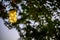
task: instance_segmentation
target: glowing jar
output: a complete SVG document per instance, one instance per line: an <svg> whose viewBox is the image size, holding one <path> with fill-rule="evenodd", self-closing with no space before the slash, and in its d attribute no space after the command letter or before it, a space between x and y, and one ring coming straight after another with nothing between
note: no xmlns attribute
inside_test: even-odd
<svg viewBox="0 0 60 40"><path fill-rule="evenodd" d="M17 21L17 16L16 12L17 14L16 10L10 10L9 13L9 22L12 23L16 23Z"/></svg>

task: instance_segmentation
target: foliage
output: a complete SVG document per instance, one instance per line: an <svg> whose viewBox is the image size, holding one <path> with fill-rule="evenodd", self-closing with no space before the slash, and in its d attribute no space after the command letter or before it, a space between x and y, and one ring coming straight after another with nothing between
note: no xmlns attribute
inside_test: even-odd
<svg viewBox="0 0 60 40"><path fill-rule="evenodd" d="M60 27L59 29L60 25L60 19L57 17L60 17L60 13L59 15L60 11L60 7L59 4L60 6L60 1L58 0L47 0L49 1L45 0L14 0L10 3L14 10L15 9L16 9L18 13L19 10L20 12L19 12L17 18L18 16L22 16L19 20L18 18L16 23L9 23L9 21L7 22L6 23L5 19L8 19L8 13L9 9L8 11L4 10L1 10L4 8L0 7L1 8L0 13L0 17L2 17L4 21L6 26L9 28L14 28L15 27L18 31L19 33L20 31L20 37L21 37L25 40L33 40L31 39L38 40L48 40L52 39L56 40L60 40ZM25 27L21 29L19 26L21 24L23 24L27 27ZM20 8L18 7L22 7L23 12L21 12L21 10L18 9ZM24 30L24 32L21 32L21 30ZM2 2L2 1L1 0L1 2ZM0 3L0 5L1 5L1 4ZM19 6L18 5L19 3ZM53 20L53 18L54 18L54 19ZM32 23L33 22L35 23ZM33 25L32 26L32 24L33 24ZM7 26L8 25L10 26Z"/></svg>

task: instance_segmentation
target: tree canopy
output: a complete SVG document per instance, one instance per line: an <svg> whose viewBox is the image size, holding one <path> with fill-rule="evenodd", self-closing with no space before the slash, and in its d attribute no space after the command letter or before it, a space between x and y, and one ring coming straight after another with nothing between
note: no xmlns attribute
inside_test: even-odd
<svg viewBox="0 0 60 40"><path fill-rule="evenodd" d="M23 39L21 40L25 39L23 40L54 40L52 39L56 40L60 40L60 1L58 0L2 0L4 1L1 0L0 3L0 17L2 17L6 26L10 29L12 28L16 28L17 29L19 33L21 38ZM8 16L10 11L12 11L10 10L16 10L17 14L16 13L17 17L17 21L15 23L11 23L9 20L9 16ZM23 28L20 27L21 24L23 24ZM14 15L13 12L12 14ZM16 11L14 11L14 12L15 12ZM14 18L14 17L13 16L13 18Z"/></svg>

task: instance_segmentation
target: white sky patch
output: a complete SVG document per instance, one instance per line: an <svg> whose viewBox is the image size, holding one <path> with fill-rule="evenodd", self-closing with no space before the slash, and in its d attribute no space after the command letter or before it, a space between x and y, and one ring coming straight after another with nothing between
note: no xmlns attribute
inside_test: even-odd
<svg viewBox="0 0 60 40"><path fill-rule="evenodd" d="M35 22L34 20L27 20L30 21L30 25L31 27L36 26L40 25L39 24L39 22Z"/></svg>
<svg viewBox="0 0 60 40"><path fill-rule="evenodd" d="M60 28L60 26L57 27Z"/></svg>
<svg viewBox="0 0 60 40"><path fill-rule="evenodd" d="M33 37L32 40L35 40Z"/></svg>
<svg viewBox="0 0 60 40"><path fill-rule="evenodd" d="M2 0L0 0L0 1L1 1Z"/></svg>
<svg viewBox="0 0 60 40"><path fill-rule="evenodd" d="M35 8L38 8L38 6L34 5Z"/></svg>
<svg viewBox="0 0 60 40"><path fill-rule="evenodd" d="M58 12L60 12L60 9L58 7L55 13L53 10L52 14L53 12L52 21L53 21L57 19L60 21L60 16L57 15L59 15Z"/></svg>
<svg viewBox="0 0 60 40"><path fill-rule="evenodd" d="M17 19L21 19L22 18L21 14L20 16L17 16Z"/></svg>
<svg viewBox="0 0 60 40"><path fill-rule="evenodd" d="M10 4L10 1L3 1L3 5L6 6Z"/></svg>
<svg viewBox="0 0 60 40"><path fill-rule="evenodd" d="M7 22L10 20L6 19L4 20Z"/></svg>
<svg viewBox="0 0 60 40"><path fill-rule="evenodd" d="M57 12L60 12L60 9L57 8Z"/></svg>
<svg viewBox="0 0 60 40"><path fill-rule="evenodd" d="M27 26L24 24L19 24L19 26L21 29Z"/></svg>
<svg viewBox="0 0 60 40"><path fill-rule="evenodd" d="M28 20L32 23L29 24L33 27L33 26L35 22L34 20Z"/></svg>
<svg viewBox="0 0 60 40"><path fill-rule="evenodd" d="M47 1L46 2L51 4L53 2Z"/></svg>
<svg viewBox="0 0 60 40"><path fill-rule="evenodd" d="M22 30L21 31L24 36L26 33L26 31Z"/></svg>
<svg viewBox="0 0 60 40"><path fill-rule="evenodd" d="M20 4L17 4L17 5L19 8L19 12L23 13L21 12L23 12L22 8Z"/></svg>
<svg viewBox="0 0 60 40"><path fill-rule="evenodd" d="M60 26L57 27L60 28Z"/></svg>
<svg viewBox="0 0 60 40"><path fill-rule="evenodd" d="M48 5L49 8L53 8L47 3L43 5L47 7Z"/></svg>
<svg viewBox="0 0 60 40"><path fill-rule="evenodd" d="M3 40L18 40L19 36L17 30L14 28L13 28L10 30L5 26L2 18L0 18L0 38Z"/></svg>
<svg viewBox="0 0 60 40"><path fill-rule="evenodd" d="M23 4L26 4L26 1L22 1Z"/></svg>
<svg viewBox="0 0 60 40"><path fill-rule="evenodd" d="M50 20L54 21L55 20L55 16L52 16L52 19Z"/></svg>
<svg viewBox="0 0 60 40"><path fill-rule="evenodd" d="M38 26L39 24L39 22L35 22L35 24L33 25Z"/></svg>
<svg viewBox="0 0 60 40"><path fill-rule="evenodd" d="M13 29L9 30L10 34L10 38L12 38L16 40L20 37L19 36L16 29L15 28L11 28ZM15 32L15 33L14 34L14 32ZM13 36L12 37L12 35L13 35Z"/></svg>
<svg viewBox="0 0 60 40"><path fill-rule="evenodd" d="M10 5L6 7L6 11L10 11L8 10L12 9L14 8Z"/></svg>
<svg viewBox="0 0 60 40"><path fill-rule="evenodd" d="M53 12L53 15L56 15L57 13L58 12Z"/></svg>

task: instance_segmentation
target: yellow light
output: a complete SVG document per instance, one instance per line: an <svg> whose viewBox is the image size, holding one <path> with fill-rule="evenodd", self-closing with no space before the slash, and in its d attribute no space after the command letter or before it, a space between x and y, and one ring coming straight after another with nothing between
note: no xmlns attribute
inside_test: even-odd
<svg viewBox="0 0 60 40"><path fill-rule="evenodd" d="M11 23L15 23L17 21L17 17L16 10L10 10L9 13L9 22Z"/></svg>

